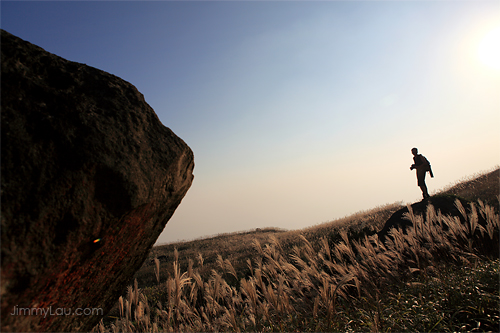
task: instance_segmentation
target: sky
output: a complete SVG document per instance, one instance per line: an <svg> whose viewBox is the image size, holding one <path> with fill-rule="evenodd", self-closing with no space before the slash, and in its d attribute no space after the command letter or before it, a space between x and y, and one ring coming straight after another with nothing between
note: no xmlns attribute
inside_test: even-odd
<svg viewBox="0 0 500 333"><path fill-rule="evenodd" d="M1 1L1 28L68 60L84 63L122 78L136 86L162 121L190 146L195 156L194 182L155 244L161 244L259 228L274 227L290 230L302 229L393 202L411 203L422 199L414 172L408 169L413 162L411 148L416 147L432 164L434 178L426 177L430 194L467 177L500 165L500 56L499 51L500 1L167 1L19 2Z"/></svg>

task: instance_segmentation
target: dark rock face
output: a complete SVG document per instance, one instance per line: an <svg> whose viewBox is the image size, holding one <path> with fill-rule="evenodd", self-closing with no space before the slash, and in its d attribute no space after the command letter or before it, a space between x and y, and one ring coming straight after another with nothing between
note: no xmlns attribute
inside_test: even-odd
<svg viewBox="0 0 500 333"><path fill-rule="evenodd" d="M415 203L411 205L414 215L421 215L425 217L429 205L433 206L436 212L440 211L443 216L457 216L463 223L465 219L456 206L455 201L458 199L469 215L470 211L470 205L471 201L452 195L443 195L441 196L434 196L420 202ZM392 215L378 234L380 240L384 241L391 229L395 228L399 228L404 231L409 227L414 226L404 215L409 213L408 207L406 207L399 210ZM486 221L480 219L479 223L484 225Z"/></svg>
<svg viewBox="0 0 500 333"><path fill-rule="evenodd" d="M194 157L189 147L169 129L163 126L154 112L134 86L115 76L85 65L68 61L49 53L2 30L1 37L1 133L2 145L1 168L1 331L89 331L114 304L146 257L150 249L188 190L193 180Z"/></svg>

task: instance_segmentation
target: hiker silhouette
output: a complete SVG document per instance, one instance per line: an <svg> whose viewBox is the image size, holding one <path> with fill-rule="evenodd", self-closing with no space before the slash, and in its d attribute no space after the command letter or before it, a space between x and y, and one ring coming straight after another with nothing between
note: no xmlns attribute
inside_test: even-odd
<svg viewBox="0 0 500 333"><path fill-rule="evenodd" d="M411 165L410 170L416 169L417 183L420 188L422 192L423 198L424 200L430 197L425 181L425 176L428 171L431 177L434 177L429 161L422 155L418 153L418 149L413 147L411 151L414 156L413 158L414 164Z"/></svg>

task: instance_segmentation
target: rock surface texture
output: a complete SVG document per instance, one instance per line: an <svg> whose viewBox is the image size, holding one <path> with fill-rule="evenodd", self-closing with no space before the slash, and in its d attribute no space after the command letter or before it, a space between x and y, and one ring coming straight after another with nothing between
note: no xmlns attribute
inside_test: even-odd
<svg viewBox="0 0 500 333"><path fill-rule="evenodd" d="M115 76L85 65L65 60L1 30L1 201L1 331L89 331L112 306L127 286L191 185L193 178L194 158L191 149L167 127L163 126L154 112L134 86Z"/></svg>

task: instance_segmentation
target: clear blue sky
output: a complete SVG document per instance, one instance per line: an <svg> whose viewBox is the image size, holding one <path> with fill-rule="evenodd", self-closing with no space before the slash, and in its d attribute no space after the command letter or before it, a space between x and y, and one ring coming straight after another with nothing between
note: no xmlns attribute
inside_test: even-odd
<svg viewBox="0 0 500 333"><path fill-rule="evenodd" d="M480 58L494 52L490 41L481 49L480 42L487 33L500 25L500 1L469 1L265 2L208 2L121 2L1 2L1 27L13 34L64 58L89 65L121 77L137 87L165 125L170 128L191 147L195 155L195 181L159 239L159 243L264 227L299 229L392 202L414 202L421 197L414 172L408 169L412 162L411 147L417 147L431 162L436 177L427 181L430 193L464 177L500 164L500 75L499 62L483 63Z"/></svg>

